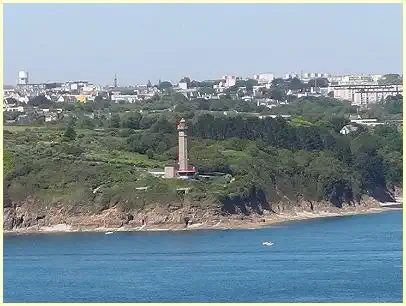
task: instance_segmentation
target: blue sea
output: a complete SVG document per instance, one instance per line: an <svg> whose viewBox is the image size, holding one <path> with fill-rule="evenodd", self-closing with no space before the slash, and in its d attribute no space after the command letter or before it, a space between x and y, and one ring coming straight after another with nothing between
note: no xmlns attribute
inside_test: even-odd
<svg viewBox="0 0 406 306"><path fill-rule="evenodd" d="M379 214L321 219L288 223L267 229L249 230L115 233L111 235L96 233L42 234L4 237L4 302L11 302L402 302L402 211L392 211ZM273 241L273 245L268 247L261 245L265 241Z"/></svg>

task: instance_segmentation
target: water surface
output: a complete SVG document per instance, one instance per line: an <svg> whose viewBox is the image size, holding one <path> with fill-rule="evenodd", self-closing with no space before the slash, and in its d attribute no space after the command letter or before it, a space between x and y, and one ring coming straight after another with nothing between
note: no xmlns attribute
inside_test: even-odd
<svg viewBox="0 0 406 306"><path fill-rule="evenodd" d="M111 235L99 233L44 234L17 236L4 236L4 302L11 302L402 302L402 211L394 211L374 215L333 218L296 222L272 228L255 230L115 233ZM275 244L270 247L261 246L263 241L271 241Z"/></svg>

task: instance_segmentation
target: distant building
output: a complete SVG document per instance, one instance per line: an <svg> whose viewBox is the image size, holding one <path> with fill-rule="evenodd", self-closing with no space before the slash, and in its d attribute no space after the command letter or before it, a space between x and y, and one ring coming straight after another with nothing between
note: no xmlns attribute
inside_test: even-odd
<svg viewBox="0 0 406 306"><path fill-rule="evenodd" d="M138 100L137 95L121 94L115 94L111 95L111 100L116 103L118 103L121 101L123 101L129 103L134 103Z"/></svg>
<svg viewBox="0 0 406 306"><path fill-rule="evenodd" d="M22 106L12 106L6 105L3 109L8 112L18 112L23 113L24 111L24 107Z"/></svg>
<svg viewBox="0 0 406 306"><path fill-rule="evenodd" d="M329 87L328 92L332 91L334 95L333 96L337 99L350 101L354 105L366 105L376 103L386 99L389 96L395 96L403 93L403 85L371 85L359 84L357 85L333 85Z"/></svg>
<svg viewBox="0 0 406 306"><path fill-rule="evenodd" d="M223 81L220 82L220 87L227 87L225 88L231 87L236 85L237 77L235 76L223 76L222 79Z"/></svg>
<svg viewBox="0 0 406 306"><path fill-rule="evenodd" d="M347 135L358 130L358 127L351 125L347 125L345 126L340 130L340 134L345 135Z"/></svg>
<svg viewBox="0 0 406 306"><path fill-rule="evenodd" d="M46 114L45 115L45 122L52 122L57 120L58 118L56 113L48 113Z"/></svg>
<svg viewBox="0 0 406 306"><path fill-rule="evenodd" d="M76 95L75 97L77 101L77 102L82 103L86 103L88 100L88 96L82 95Z"/></svg>
<svg viewBox="0 0 406 306"><path fill-rule="evenodd" d="M370 75L344 75L346 76L342 76L340 81L338 81L338 85L377 85L377 78Z"/></svg>
<svg viewBox="0 0 406 306"><path fill-rule="evenodd" d="M18 75L18 84L21 85L25 85L29 84L29 76L28 72L24 71L20 71Z"/></svg>
<svg viewBox="0 0 406 306"><path fill-rule="evenodd" d="M378 120L373 118L371 119L353 119L352 118L351 123L356 124L367 126L371 126L372 127L385 124L386 123L380 122L378 122Z"/></svg>
<svg viewBox="0 0 406 306"><path fill-rule="evenodd" d="M311 73L307 72L303 73L303 72L301 73L289 73L285 75L285 79L297 78L304 82L307 82L312 79L319 78L328 78L330 74L326 73L322 73L316 72L318 73Z"/></svg>
<svg viewBox="0 0 406 306"><path fill-rule="evenodd" d="M266 84L272 82L274 79L274 74L266 73L262 73L264 74L258 74L253 76L254 80L257 80L259 84Z"/></svg>
<svg viewBox="0 0 406 306"><path fill-rule="evenodd" d="M362 119L360 115L358 114L350 114L349 117L350 120L355 120Z"/></svg>
<svg viewBox="0 0 406 306"><path fill-rule="evenodd" d="M16 87L17 91L34 92L44 92L46 88L46 84L42 83L38 84L18 84Z"/></svg>
<svg viewBox="0 0 406 306"><path fill-rule="evenodd" d="M178 85L179 88L185 90L189 89L188 88L188 84L185 82L180 82Z"/></svg>

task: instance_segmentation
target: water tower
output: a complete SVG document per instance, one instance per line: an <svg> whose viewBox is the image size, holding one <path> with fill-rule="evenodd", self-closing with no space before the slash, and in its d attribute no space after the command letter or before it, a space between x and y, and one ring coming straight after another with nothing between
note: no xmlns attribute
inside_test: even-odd
<svg viewBox="0 0 406 306"><path fill-rule="evenodd" d="M25 85L29 83L29 77L28 72L24 71L20 71L18 75L18 84L21 85Z"/></svg>

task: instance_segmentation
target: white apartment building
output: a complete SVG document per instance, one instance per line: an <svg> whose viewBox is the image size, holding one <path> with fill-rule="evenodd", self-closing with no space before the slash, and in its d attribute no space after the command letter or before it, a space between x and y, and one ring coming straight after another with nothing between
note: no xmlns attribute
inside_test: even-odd
<svg viewBox="0 0 406 306"><path fill-rule="evenodd" d="M227 87L225 88L231 87L236 85L237 77L235 76L226 76L228 75L222 77L222 79L223 81L219 83L220 87Z"/></svg>
<svg viewBox="0 0 406 306"><path fill-rule="evenodd" d="M341 81L339 81L338 85L361 85L359 84L372 85L377 84L377 80L376 82L373 77L369 75L346 75L342 77Z"/></svg>
<svg viewBox="0 0 406 306"><path fill-rule="evenodd" d="M114 94L112 95L111 96L111 100L116 103L120 103L118 102L123 101L130 103L134 103L139 100L137 95L133 95L119 94Z"/></svg>
<svg viewBox="0 0 406 306"><path fill-rule="evenodd" d="M383 77L379 74L370 75L364 74L360 74L362 75L351 75L333 76L329 76L328 79L329 82L335 85L377 85L379 80Z"/></svg>
<svg viewBox="0 0 406 306"><path fill-rule="evenodd" d="M274 74L268 73L264 73L262 74L258 74L254 75L253 79L258 81L259 84L264 84L272 82L274 78Z"/></svg>
<svg viewBox="0 0 406 306"><path fill-rule="evenodd" d="M403 85L374 85L358 84L356 85L334 85L329 87L328 92L333 91L334 95L334 98L342 100L350 101L352 105L366 105L372 103L376 103L387 98L389 96L395 96L403 93Z"/></svg>
<svg viewBox="0 0 406 306"><path fill-rule="evenodd" d="M306 82L312 79L319 78L328 78L330 74L326 73L312 73L306 72L304 73L289 73L285 75L285 79L296 78L301 79L299 80L304 81Z"/></svg>

